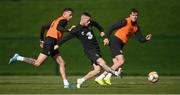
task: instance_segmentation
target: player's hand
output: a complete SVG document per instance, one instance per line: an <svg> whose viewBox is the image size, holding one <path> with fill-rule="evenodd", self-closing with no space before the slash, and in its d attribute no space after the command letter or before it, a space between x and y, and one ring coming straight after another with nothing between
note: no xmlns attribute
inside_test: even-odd
<svg viewBox="0 0 180 95"><path fill-rule="evenodd" d="M105 36L105 33L104 32L100 32L100 36L103 37Z"/></svg>
<svg viewBox="0 0 180 95"><path fill-rule="evenodd" d="M71 31L74 27L75 29L76 25L72 25L70 29L67 30Z"/></svg>
<svg viewBox="0 0 180 95"><path fill-rule="evenodd" d="M54 50L58 49L59 47L60 46L56 45L54 46Z"/></svg>
<svg viewBox="0 0 180 95"><path fill-rule="evenodd" d="M145 39L146 37L146 40L151 40L152 36L152 34L147 34L149 35L146 35Z"/></svg>
<svg viewBox="0 0 180 95"><path fill-rule="evenodd" d="M107 38L105 38L103 42L104 42L104 45L109 45L109 39Z"/></svg>
<svg viewBox="0 0 180 95"><path fill-rule="evenodd" d="M44 41L40 41L40 47L43 48Z"/></svg>

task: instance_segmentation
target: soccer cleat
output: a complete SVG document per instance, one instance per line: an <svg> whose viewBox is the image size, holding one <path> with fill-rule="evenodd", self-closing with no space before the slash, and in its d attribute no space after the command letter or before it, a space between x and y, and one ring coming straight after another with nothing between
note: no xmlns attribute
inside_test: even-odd
<svg viewBox="0 0 180 95"><path fill-rule="evenodd" d="M106 77L103 79L106 84L111 85L111 78Z"/></svg>
<svg viewBox="0 0 180 95"><path fill-rule="evenodd" d="M103 86L107 84L105 83L104 80L96 78L94 81L98 84Z"/></svg>
<svg viewBox="0 0 180 95"><path fill-rule="evenodd" d="M13 63L17 61L17 56L18 58L19 54L15 53L13 57L11 59L10 57L9 64Z"/></svg>
<svg viewBox="0 0 180 95"><path fill-rule="evenodd" d="M64 85L64 88L70 88L70 85Z"/></svg>
<svg viewBox="0 0 180 95"><path fill-rule="evenodd" d="M79 88L80 88L83 82L83 80L81 79L77 79L77 83L76 87Z"/></svg>

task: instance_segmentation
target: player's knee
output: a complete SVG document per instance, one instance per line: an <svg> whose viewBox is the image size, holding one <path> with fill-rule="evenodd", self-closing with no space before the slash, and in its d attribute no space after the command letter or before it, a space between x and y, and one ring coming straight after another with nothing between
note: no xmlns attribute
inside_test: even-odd
<svg viewBox="0 0 180 95"><path fill-rule="evenodd" d="M44 61L38 60L34 60L34 62L32 64L37 67L39 67L43 62L44 64Z"/></svg>
<svg viewBox="0 0 180 95"><path fill-rule="evenodd" d="M62 62L58 62L59 65L64 67L65 65L64 61L60 61Z"/></svg>
<svg viewBox="0 0 180 95"><path fill-rule="evenodd" d="M40 65L40 63L35 62L33 65L37 67L41 66Z"/></svg>
<svg viewBox="0 0 180 95"><path fill-rule="evenodd" d="M101 65L99 66L104 66L106 64L104 60L101 58L100 58L97 60L97 64Z"/></svg>
<svg viewBox="0 0 180 95"><path fill-rule="evenodd" d="M95 69L94 67L94 70L97 74L100 73L101 68L100 67L96 67Z"/></svg>
<svg viewBox="0 0 180 95"><path fill-rule="evenodd" d="M125 58L122 56L116 56L116 60L119 61L117 62L123 64L125 62Z"/></svg>
<svg viewBox="0 0 180 95"><path fill-rule="evenodd" d="M60 65L61 67L65 67L65 63L63 61Z"/></svg>

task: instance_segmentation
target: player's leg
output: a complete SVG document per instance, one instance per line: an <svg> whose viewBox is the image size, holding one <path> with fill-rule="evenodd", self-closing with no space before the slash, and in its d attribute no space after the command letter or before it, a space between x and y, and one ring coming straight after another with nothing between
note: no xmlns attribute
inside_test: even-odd
<svg viewBox="0 0 180 95"><path fill-rule="evenodd" d="M114 70L117 70L119 67L120 72L122 72L120 67L123 65L124 61L124 56L122 55L118 55L114 58L113 59L113 64L111 68ZM111 85L111 79L112 75L113 74L109 73L104 77L104 82L108 84L109 85ZM121 76L122 78L122 73Z"/></svg>
<svg viewBox="0 0 180 95"><path fill-rule="evenodd" d="M43 62L44 64L44 62L48 57L48 56L42 53L40 53L37 59L33 65L37 67L41 65ZM26 60L28 60L27 58ZM30 58L30 60L31 60L31 59Z"/></svg>
<svg viewBox="0 0 180 95"><path fill-rule="evenodd" d="M110 43L110 49L112 54L113 60L113 64L111 68L114 70L117 70L119 68L120 73L121 71L120 70L122 69L118 67L121 66L124 62L124 58L122 54L124 52L122 50L124 45L120 39L116 37L113 37ZM108 73L107 75L107 72L102 73L100 76L96 77L100 80L104 79L104 80L107 84L111 85L111 81L110 81L112 74L113 73ZM121 75L122 77L122 74Z"/></svg>
<svg viewBox="0 0 180 95"><path fill-rule="evenodd" d="M49 37L45 39L45 43L43 45L42 53L40 53L37 59L30 58L21 56L18 54L16 54L10 59L9 64L10 64L16 61L22 61L26 63L31 64L38 67L39 66L47 59L48 55L50 55L52 47L53 49L54 47L53 48L54 40L51 38Z"/></svg>
<svg viewBox="0 0 180 95"><path fill-rule="evenodd" d="M92 50L86 50L85 52L88 58L95 63L102 67L105 71L110 72L116 75L117 76L119 76L119 72L117 71L112 70L111 68L107 66L104 60L105 59L102 59L100 52L100 48L97 47L96 49ZM95 79L96 82L103 85L102 82L97 82L99 81Z"/></svg>
<svg viewBox="0 0 180 95"><path fill-rule="evenodd" d="M124 56L122 55L118 55L114 58L113 59L113 65L110 67L114 70L116 70L122 66L125 60ZM109 73L108 74L106 77L110 78L112 75L113 74Z"/></svg>
<svg viewBox="0 0 180 95"><path fill-rule="evenodd" d="M101 66L104 70L117 76L119 76L120 72L118 71L116 71L111 68L107 65L106 64L103 58L98 58L96 62L97 64Z"/></svg>
<svg viewBox="0 0 180 95"><path fill-rule="evenodd" d="M83 77L83 78L85 81L91 78L100 73L101 68L98 64L97 66L95 63L93 64L94 70L90 71L88 74Z"/></svg>
<svg viewBox="0 0 180 95"><path fill-rule="evenodd" d="M124 56L122 55L118 55L114 58L113 58L112 62L113 60L113 64L111 68L114 70L116 70L123 65L123 64L125 60Z"/></svg>
<svg viewBox="0 0 180 95"><path fill-rule="evenodd" d="M58 54L57 54L53 56L53 59L58 63L59 67L59 73L61 74L63 81L64 84L64 88L69 88L69 83L67 79L65 68L65 63L61 56Z"/></svg>
<svg viewBox="0 0 180 95"><path fill-rule="evenodd" d="M83 83L84 82L89 79L100 73L101 68L99 67L101 66L97 65L95 63L93 64L94 70L91 71L83 77L79 79L77 79L77 88L80 88Z"/></svg>
<svg viewBox="0 0 180 95"><path fill-rule="evenodd" d="M44 54L40 53L37 59L30 58L21 56L18 54L16 54L10 59L9 64L10 64L16 61L21 61L28 64L31 64L38 67L39 66L46 60L48 56Z"/></svg>
<svg viewBox="0 0 180 95"><path fill-rule="evenodd" d="M96 78L95 79L94 81L100 85L103 85L101 86L105 85L106 85L106 84L103 79L104 79L105 75L109 72L105 71L103 73Z"/></svg>
<svg viewBox="0 0 180 95"><path fill-rule="evenodd" d="M105 72L103 73L95 79L96 83L98 83L100 85L106 85L106 83L110 85L111 85L111 84L110 80L107 81L106 79L106 82L103 80L105 76L107 73L108 72L112 74L116 74L114 75L119 76L121 72L121 69L118 69L118 71L116 71L107 66L102 58L101 58L97 60L102 67L104 68Z"/></svg>

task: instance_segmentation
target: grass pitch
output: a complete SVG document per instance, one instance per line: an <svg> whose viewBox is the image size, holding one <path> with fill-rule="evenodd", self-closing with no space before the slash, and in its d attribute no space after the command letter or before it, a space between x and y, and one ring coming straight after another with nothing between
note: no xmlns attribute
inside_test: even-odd
<svg viewBox="0 0 180 95"><path fill-rule="evenodd" d="M62 80L57 76L0 76L0 94L27 94L123 94L172 94L176 94L180 93L180 81L179 83L180 77L178 76L160 76L160 81L154 84L150 83L147 81L147 77L143 76L126 76L122 79L115 77L114 76L112 80L113 84L110 86L100 86L93 81L95 79L92 79L86 82L80 89L74 88L68 89L64 89L62 84ZM69 76L70 83L75 85L76 81L76 79L80 77L81 76Z"/></svg>

